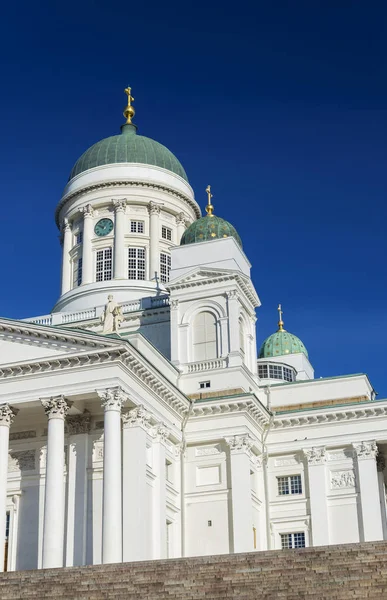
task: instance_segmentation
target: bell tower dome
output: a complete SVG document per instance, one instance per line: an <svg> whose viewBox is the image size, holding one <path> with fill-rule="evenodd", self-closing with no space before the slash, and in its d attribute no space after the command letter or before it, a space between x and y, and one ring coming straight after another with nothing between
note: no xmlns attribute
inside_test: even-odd
<svg viewBox="0 0 387 600"><path fill-rule="evenodd" d="M127 120L121 127L121 133L101 140L88 148L75 163L56 211L56 222L60 229L63 249L61 295L52 312L76 311L104 305L108 294L113 293L116 301L120 303L158 295L166 291L165 286L169 279L171 248L179 244L187 226L200 217L201 213L183 166L169 149L152 139L137 134L137 126L132 122L135 113L131 88L124 89L128 99L123 114Z"/></svg>

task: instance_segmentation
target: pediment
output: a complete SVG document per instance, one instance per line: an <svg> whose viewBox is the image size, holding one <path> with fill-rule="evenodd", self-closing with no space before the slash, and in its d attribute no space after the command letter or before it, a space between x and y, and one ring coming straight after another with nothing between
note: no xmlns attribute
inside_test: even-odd
<svg viewBox="0 0 387 600"><path fill-rule="evenodd" d="M39 326L21 321L14 321L6 319L0 319L0 366L20 362L69 354L77 354L99 348L112 347L116 342L110 339L105 341L102 336L93 336L79 332L67 332L63 329Z"/></svg>
<svg viewBox="0 0 387 600"><path fill-rule="evenodd" d="M218 269L202 267L195 267L195 268L174 279L168 283L168 288L172 289L186 285L193 285L206 282L211 283L214 281L221 279L232 279L237 276L241 276L238 271L227 269Z"/></svg>

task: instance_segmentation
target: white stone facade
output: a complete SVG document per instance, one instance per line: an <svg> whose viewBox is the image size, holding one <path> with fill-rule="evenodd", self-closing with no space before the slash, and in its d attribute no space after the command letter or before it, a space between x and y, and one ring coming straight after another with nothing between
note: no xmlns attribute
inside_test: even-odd
<svg viewBox="0 0 387 600"><path fill-rule="evenodd" d="M180 235L201 214L191 188L182 178L162 168L138 164L118 164L93 168L69 181L58 207L57 221L62 233L63 254L61 295L51 314L19 321L0 318L0 530L7 536L5 569L12 570L91 564L281 548L284 544L317 545L387 539L384 456L387 450L387 401L377 401L367 375L314 379L313 367L303 353L257 360L256 310L261 304L250 277L250 262L233 238L218 239L179 247ZM117 332L103 336L101 318L109 294L113 295L122 321ZM291 375L290 381L259 377L258 365L276 366ZM107 276L98 282L97 253L109 248ZM112 221L113 229L104 237L95 235L96 224L105 217ZM129 265L129 248L144 249L144 264ZM171 257L171 270L161 271L160 254ZM129 277L130 269L144 269L141 277Z"/></svg>

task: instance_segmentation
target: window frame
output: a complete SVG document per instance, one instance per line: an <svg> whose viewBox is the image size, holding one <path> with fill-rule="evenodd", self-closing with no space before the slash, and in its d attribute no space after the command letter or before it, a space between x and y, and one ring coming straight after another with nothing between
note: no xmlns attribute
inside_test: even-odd
<svg viewBox="0 0 387 600"><path fill-rule="evenodd" d="M129 280L137 280L142 281L146 280L146 248L139 246L128 246L127 251L127 274ZM130 256L130 253L135 251L135 256ZM131 262L129 262L134 260L135 266L131 266ZM140 251L142 255L140 257Z"/></svg>
<svg viewBox="0 0 387 600"><path fill-rule="evenodd" d="M162 225L161 228L161 238L167 241L173 242L172 241L172 229L169 227L165 225ZM165 236L164 234L165 231Z"/></svg>
<svg viewBox="0 0 387 600"><path fill-rule="evenodd" d="M211 381L209 380L205 380L207 381L203 381L199 382L199 389L209 389L211 386Z"/></svg>
<svg viewBox="0 0 387 600"><path fill-rule="evenodd" d="M144 234L145 232L145 222L140 220L130 220L130 233L140 234Z"/></svg>
<svg viewBox="0 0 387 600"><path fill-rule="evenodd" d="M81 256L77 256L73 261L73 288L79 287L82 283L83 267L83 257Z"/></svg>
<svg viewBox="0 0 387 600"><path fill-rule="evenodd" d="M170 254L165 252L161 252L160 254L159 261L159 265L160 271L159 276L161 284L162 283L168 283L169 281L171 266L171 256ZM163 259L165 256L165 264L163 264ZM165 272L162 271L165 270Z"/></svg>
<svg viewBox="0 0 387 600"><path fill-rule="evenodd" d="M301 473L300 473L286 475L276 475L277 485L277 496L285 497L292 496L299 496L303 495L304 491L302 477ZM283 491L287 489L289 491ZM298 489L300 491L294 491Z"/></svg>
<svg viewBox="0 0 387 600"><path fill-rule="evenodd" d="M306 536L305 531L294 531L296 532L291 532L279 533L281 545L281 550L288 549L297 549L306 548ZM296 542L296 535L301 537L303 543L299 546L299 537ZM288 545L284 545L284 540L285 536L288 539ZM290 546L289 544L290 540Z"/></svg>
<svg viewBox="0 0 387 600"><path fill-rule="evenodd" d="M107 246L96 250L95 267L95 278L96 282L109 281L113 279L113 250L111 246ZM102 252L102 260L99 259L99 256ZM101 269L99 269L99 265L103 265ZM102 275L101 279L98 275Z"/></svg>

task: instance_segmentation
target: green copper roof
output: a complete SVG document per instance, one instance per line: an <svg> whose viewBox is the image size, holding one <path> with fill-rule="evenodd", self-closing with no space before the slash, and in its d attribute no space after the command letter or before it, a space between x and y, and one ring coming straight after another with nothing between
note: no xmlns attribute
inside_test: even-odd
<svg viewBox="0 0 387 600"><path fill-rule="evenodd" d="M139 163L161 167L178 175L188 181L185 171L178 159L163 145L149 138L142 136L136 134L136 126L131 124L126 124L121 127L121 134L106 138L96 143L87 150L82 155L75 164L70 174L69 180L91 168L109 164L126 163Z"/></svg>
<svg viewBox="0 0 387 600"><path fill-rule="evenodd" d="M242 249L242 242L240 237L235 228L227 221L215 215L208 215L193 222L184 233L179 244L183 245L217 239L233 237Z"/></svg>
<svg viewBox="0 0 387 600"><path fill-rule="evenodd" d="M302 341L296 336L282 329L281 329L268 337L263 343L259 352L259 358L266 358L296 353L303 353L308 358L308 353Z"/></svg>

